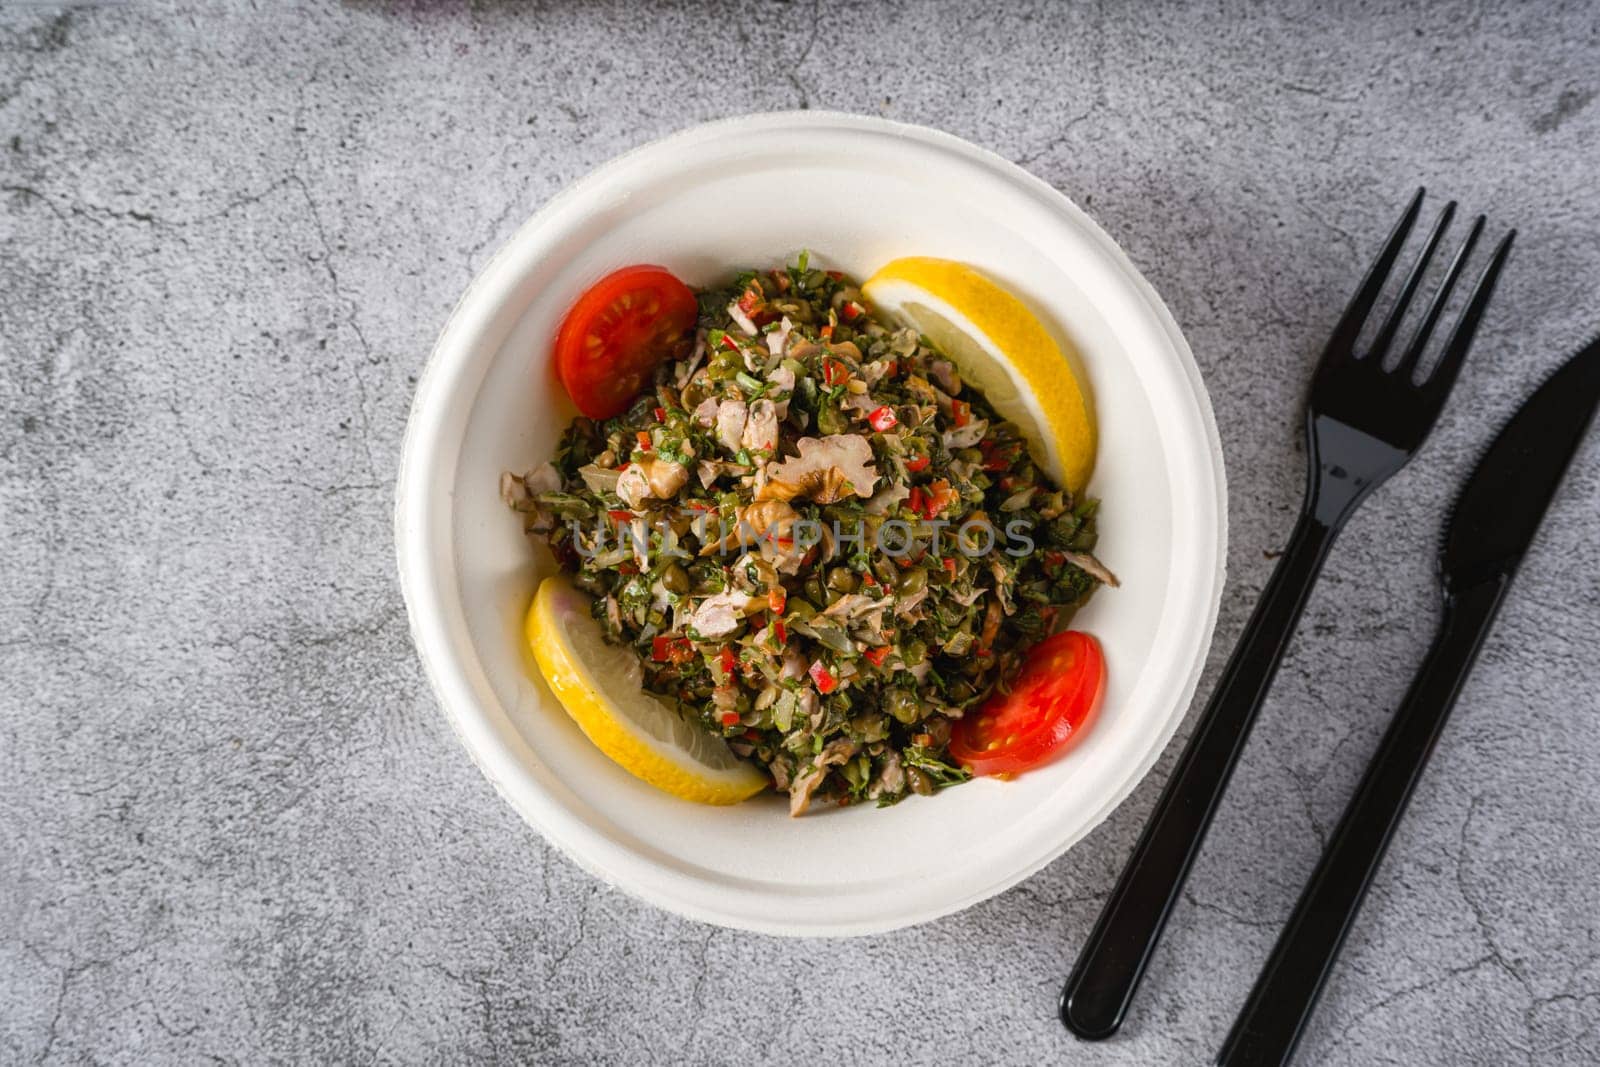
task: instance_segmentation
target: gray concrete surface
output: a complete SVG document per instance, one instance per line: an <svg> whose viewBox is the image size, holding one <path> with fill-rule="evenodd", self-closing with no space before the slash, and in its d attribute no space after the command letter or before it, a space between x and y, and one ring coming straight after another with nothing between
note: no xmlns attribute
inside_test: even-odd
<svg viewBox="0 0 1600 1067"><path fill-rule="evenodd" d="M341 5L0 4L0 1062L819 1062L1200 1063L1217 1047L1434 625L1430 553L1446 500L1493 425L1600 320L1600 14L1593 5L1162 5L735 3L660 9L625 3L404 4L357 0ZM1362 510L1336 551L1125 1034L1101 1047L1074 1044L1053 1019L1057 989L1174 756L1084 844L1026 884L962 915L887 937L796 944L685 923L604 888L554 853L497 798L444 726L410 648L391 557L390 490L413 381L453 301L500 240L561 186L632 145L707 118L798 105L856 111L937 125L1022 162L1084 204L1138 261L1186 328L1211 389L1230 471L1231 575L1208 681L1237 634L1290 524L1302 483L1297 401L1321 340L1409 188L1423 182L1522 230L1519 248L1470 368L1426 453ZM1303 1047L1306 1064L1576 1064L1600 1061L1600 669L1600 446L1580 459L1466 692Z"/></svg>

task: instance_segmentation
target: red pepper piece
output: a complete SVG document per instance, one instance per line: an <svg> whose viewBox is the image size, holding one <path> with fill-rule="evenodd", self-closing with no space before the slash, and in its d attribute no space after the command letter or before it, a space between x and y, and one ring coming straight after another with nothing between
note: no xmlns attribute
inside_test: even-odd
<svg viewBox="0 0 1600 1067"><path fill-rule="evenodd" d="M693 657L693 649L687 638L659 635L652 639L652 659L658 662L684 663Z"/></svg>
<svg viewBox="0 0 1600 1067"><path fill-rule="evenodd" d="M819 692L825 695L830 693L838 687L838 680L828 670L820 660L812 664L808 672Z"/></svg>
<svg viewBox="0 0 1600 1067"><path fill-rule="evenodd" d="M1014 457L1010 449L1000 449L992 440L985 438L979 442L978 446L983 457L981 468L986 471L1000 471L1008 469Z"/></svg>

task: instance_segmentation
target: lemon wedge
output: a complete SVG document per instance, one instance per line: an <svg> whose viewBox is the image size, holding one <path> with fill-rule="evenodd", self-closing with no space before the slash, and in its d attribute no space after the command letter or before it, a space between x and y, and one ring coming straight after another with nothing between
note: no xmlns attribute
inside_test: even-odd
<svg viewBox="0 0 1600 1067"><path fill-rule="evenodd" d="M1015 296L969 266L951 260L911 256L889 262L862 285L862 292L877 308L917 329L952 360L963 379L979 389L1002 418L1018 426L1040 468L1076 495L1087 483L1095 461L1096 434L1087 391L1072 368L1077 352L1064 352L1036 316Z"/></svg>
<svg viewBox="0 0 1600 1067"><path fill-rule="evenodd" d="M600 750L633 775L681 799L710 804L733 804L749 798L769 784L767 776L735 755L723 739L686 720L672 705L642 690L642 666L634 649L608 644L589 610L590 599L558 575L543 580L526 614L525 635L542 674L569 715Z"/></svg>

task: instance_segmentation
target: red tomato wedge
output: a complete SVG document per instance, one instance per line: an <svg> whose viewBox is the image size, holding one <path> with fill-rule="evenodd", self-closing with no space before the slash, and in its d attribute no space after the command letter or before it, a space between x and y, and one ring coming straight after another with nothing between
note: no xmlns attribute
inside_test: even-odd
<svg viewBox="0 0 1600 1067"><path fill-rule="evenodd" d="M622 413L648 383L655 368L682 348L697 319L697 298L685 284L661 267L639 264L612 272L583 293L567 314L557 333L555 356L559 378L579 410L590 419L607 419Z"/></svg>
<svg viewBox="0 0 1600 1067"><path fill-rule="evenodd" d="M992 775L1024 771L1065 753L1085 735L1097 716L1105 689L1106 671L1103 654L1096 638L1078 631L1066 631L1043 640L1030 651L1010 693L993 695L979 710L955 722L949 748L950 756L977 775Z"/></svg>

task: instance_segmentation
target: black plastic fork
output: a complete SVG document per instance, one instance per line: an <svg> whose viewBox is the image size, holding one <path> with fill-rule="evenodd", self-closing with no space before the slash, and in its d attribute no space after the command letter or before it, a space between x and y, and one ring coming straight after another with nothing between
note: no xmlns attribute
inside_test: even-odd
<svg viewBox="0 0 1600 1067"><path fill-rule="evenodd" d="M1065 1027L1081 1038L1098 1041L1117 1032L1189 872L1312 587L1336 535L1362 500L1404 465L1428 435L1456 379L1515 236L1508 233L1487 263L1432 371L1417 381L1419 361L1486 223L1480 215L1449 266L1407 348L1391 368L1384 365L1406 313L1455 213L1454 201L1444 207L1385 319L1364 353L1357 345L1420 211L1424 193L1419 189L1336 327L1314 376L1306 413L1309 466L1306 496L1294 532L1124 871L1109 898L1063 990L1059 1012Z"/></svg>

